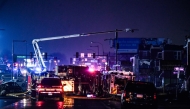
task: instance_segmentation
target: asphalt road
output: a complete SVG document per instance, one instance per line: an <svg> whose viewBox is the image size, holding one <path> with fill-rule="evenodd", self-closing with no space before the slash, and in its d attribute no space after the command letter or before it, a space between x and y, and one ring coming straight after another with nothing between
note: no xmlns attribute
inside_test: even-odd
<svg viewBox="0 0 190 109"><path fill-rule="evenodd" d="M31 100L30 98L26 97L22 99L19 99L22 98L21 95L18 100L18 98L16 99L15 97L11 99L12 98L6 99L8 98L2 99L0 99L0 109L120 109L120 102L118 101L112 100L105 98L91 98L72 96L66 97L65 96L64 101L59 101L55 99L48 99L41 101ZM164 101L159 101L158 104L158 109L190 109L190 105L189 100L180 100L182 101L176 100L168 100ZM142 109L142 108L140 105L139 109L141 108Z"/></svg>
<svg viewBox="0 0 190 109"><path fill-rule="evenodd" d="M158 102L158 108L156 109L190 109L190 105L189 101L184 102L172 100L173 101L166 101ZM110 108L108 109L120 109L120 102L119 101L115 101L109 100L105 102L108 102L104 104L108 104ZM145 109L141 106L137 107L134 109Z"/></svg>
<svg viewBox="0 0 190 109"><path fill-rule="evenodd" d="M65 98L64 101L59 101L55 99L51 100L53 99L48 99L47 101L47 99L43 101L36 101L29 99L23 99L18 102L16 102L12 104L6 106L0 109L110 109L107 105L103 104L105 103L105 100L99 99L80 98Z"/></svg>
<svg viewBox="0 0 190 109"><path fill-rule="evenodd" d="M10 105L21 100L21 98L13 97L0 97L0 109L1 109L6 106L9 105Z"/></svg>

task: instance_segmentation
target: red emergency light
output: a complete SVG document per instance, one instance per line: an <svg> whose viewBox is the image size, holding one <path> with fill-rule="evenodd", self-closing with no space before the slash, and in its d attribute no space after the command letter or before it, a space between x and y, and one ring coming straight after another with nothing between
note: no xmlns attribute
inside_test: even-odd
<svg viewBox="0 0 190 109"><path fill-rule="evenodd" d="M95 69L93 68L89 68L89 70L91 73L95 72Z"/></svg>

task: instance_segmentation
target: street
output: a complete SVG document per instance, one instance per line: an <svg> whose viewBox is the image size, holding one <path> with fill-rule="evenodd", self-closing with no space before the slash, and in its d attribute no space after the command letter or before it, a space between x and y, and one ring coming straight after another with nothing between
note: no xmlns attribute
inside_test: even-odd
<svg viewBox="0 0 190 109"><path fill-rule="evenodd" d="M66 96L64 99L64 101L59 101L55 99L46 99L43 101L39 101L31 100L30 98L23 96L23 99L19 99L22 97L20 95L20 97L16 99L15 97L3 98L0 99L0 108L3 109L120 109L120 103L119 101L111 100L108 98L92 98L73 96ZM171 100L173 101L167 100L169 101L158 101L158 109L189 109L190 107L190 103L189 105L188 101L179 101ZM142 108L141 106L138 108Z"/></svg>
<svg viewBox="0 0 190 109"><path fill-rule="evenodd" d="M81 97L83 98L66 98L65 97L64 102L60 101L58 101L55 99L52 100L50 99L42 101L34 101L28 98L27 100L26 98L12 104L6 106L1 109L21 109L25 108L30 109L109 109L109 107L104 104L106 100L96 99L87 98ZM3 101L0 102L3 103Z"/></svg>
<svg viewBox="0 0 190 109"><path fill-rule="evenodd" d="M21 100L21 98L13 97L0 97L0 109L1 109L6 106L9 105L10 105L16 102Z"/></svg>

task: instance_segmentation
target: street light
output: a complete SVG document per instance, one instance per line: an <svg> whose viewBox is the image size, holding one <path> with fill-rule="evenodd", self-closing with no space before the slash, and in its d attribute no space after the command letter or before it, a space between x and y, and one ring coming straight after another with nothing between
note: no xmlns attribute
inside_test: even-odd
<svg viewBox="0 0 190 109"><path fill-rule="evenodd" d="M174 71L178 71L173 73L176 74L177 74L177 78L176 89L176 100L178 97L178 83L179 79L180 71L184 71L184 67L174 67Z"/></svg>
<svg viewBox="0 0 190 109"><path fill-rule="evenodd" d="M12 43L12 73L11 78L12 80L14 76L13 76L14 62L14 55L15 57L14 50L14 43L17 42L25 42L26 44L26 61L27 59L27 41L25 40L13 40ZM17 79L18 77L18 71L17 73ZM16 56L16 58L17 58L17 57Z"/></svg>
<svg viewBox="0 0 190 109"><path fill-rule="evenodd" d="M103 44L99 42L91 41L91 44L96 43L100 44L102 46L103 56L104 54L104 49Z"/></svg>
<svg viewBox="0 0 190 109"><path fill-rule="evenodd" d="M115 59L116 69L117 72L118 59L118 55L117 57L118 53L119 44L118 41L118 32L122 32L123 31L128 32L132 32L133 34L134 31L138 31L138 29L133 29L127 28L124 30L119 30L117 29L113 32L115 32L115 41L114 41L115 43L115 55L116 53L115 57L116 61ZM114 40L112 39L111 38L109 39L104 39L104 41L110 40Z"/></svg>
<svg viewBox="0 0 190 109"><path fill-rule="evenodd" d="M97 45L95 46L89 46L92 47L97 47L98 51L98 56L99 54L99 46Z"/></svg>

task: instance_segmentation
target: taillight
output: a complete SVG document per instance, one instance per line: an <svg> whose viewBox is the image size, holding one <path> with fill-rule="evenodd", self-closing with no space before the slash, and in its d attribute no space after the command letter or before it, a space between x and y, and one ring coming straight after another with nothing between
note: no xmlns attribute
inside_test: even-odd
<svg viewBox="0 0 190 109"><path fill-rule="evenodd" d="M41 88L39 88L38 91L45 91L45 89Z"/></svg>
<svg viewBox="0 0 190 109"><path fill-rule="evenodd" d="M62 92L62 89L56 89L56 91Z"/></svg>
<svg viewBox="0 0 190 109"><path fill-rule="evenodd" d="M45 86L39 85L38 84L37 88L41 88Z"/></svg>
<svg viewBox="0 0 190 109"><path fill-rule="evenodd" d="M36 86L39 88L41 88L41 85Z"/></svg>
<svg viewBox="0 0 190 109"><path fill-rule="evenodd" d="M124 97L126 97L126 91L124 91L123 96Z"/></svg>
<svg viewBox="0 0 190 109"><path fill-rule="evenodd" d="M154 93L154 98L156 101L156 93Z"/></svg>
<svg viewBox="0 0 190 109"><path fill-rule="evenodd" d="M131 96L131 92L124 91L123 97L128 98L132 97Z"/></svg>
<svg viewBox="0 0 190 109"><path fill-rule="evenodd" d="M43 87L45 86L39 85L37 87L38 91L45 91L45 89Z"/></svg>
<svg viewBox="0 0 190 109"><path fill-rule="evenodd" d="M58 89L55 90L61 92L63 91L63 87L61 86L60 85Z"/></svg>

